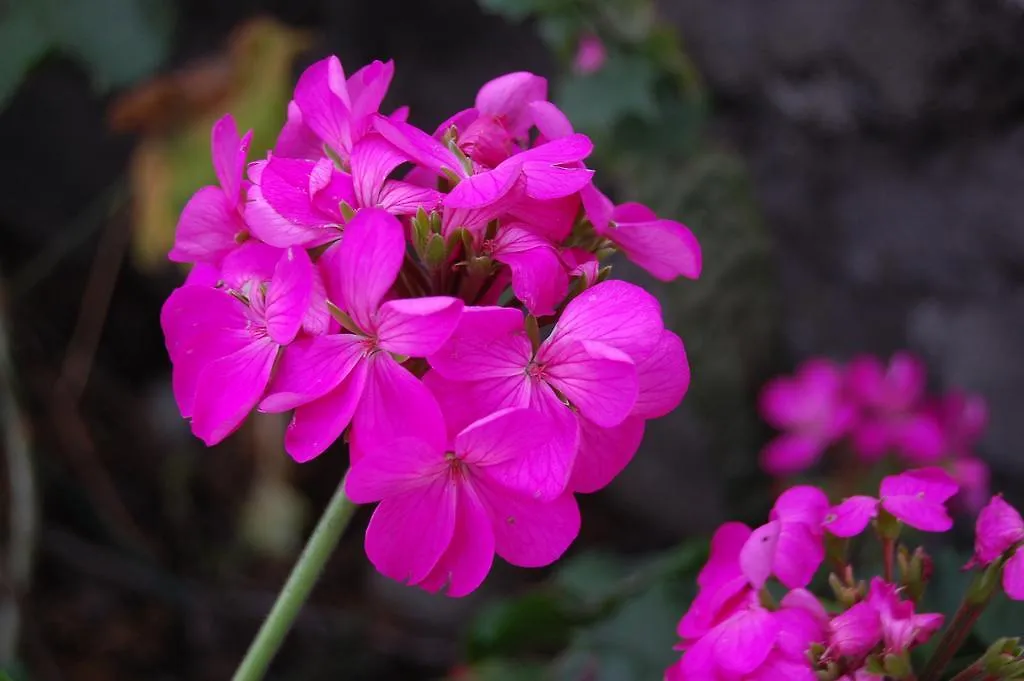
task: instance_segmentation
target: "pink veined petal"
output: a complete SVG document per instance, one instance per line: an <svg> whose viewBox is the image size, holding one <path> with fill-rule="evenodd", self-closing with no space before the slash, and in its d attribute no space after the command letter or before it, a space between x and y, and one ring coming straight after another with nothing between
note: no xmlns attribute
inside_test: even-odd
<svg viewBox="0 0 1024 681"><path fill-rule="evenodd" d="M550 422L544 414L527 408L506 408L479 419L458 433L454 440L454 452L464 462L481 469L507 462L514 459L532 459L533 451L546 445L555 435L554 431L556 424Z"/></svg>
<svg viewBox="0 0 1024 681"><path fill-rule="evenodd" d="M936 503L944 502L956 494L959 490L959 486L955 479L944 470L938 467L927 467L912 470L896 475L888 476L882 480L880 487L880 496L884 498L899 496L914 496Z"/></svg>
<svg viewBox="0 0 1024 681"><path fill-rule="evenodd" d="M232 207L236 207L239 202L246 157L253 132L248 132L244 137L240 137L233 117L228 113L215 123L211 132L211 142L212 158L217 178Z"/></svg>
<svg viewBox="0 0 1024 681"><path fill-rule="evenodd" d="M692 279L698 278L702 268L702 256L699 242L689 229L676 221L658 219L650 222L632 223L619 222L610 230L608 235L622 250L628 259L646 270L659 280L670 281L680 276Z"/></svg>
<svg viewBox="0 0 1024 681"><path fill-rule="evenodd" d="M542 567L552 563L562 556L578 535L581 521L578 505L573 495L567 492L549 501L541 501L523 494L503 489L490 482L473 481L492 519L496 553L510 563L520 567Z"/></svg>
<svg viewBox="0 0 1024 681"><path fill-rule="evenodd" d="M467 595L479 587L490 570L493 562L495 541L491 521L486 510L473 490L466 484L456 485L455 493L457 497L455 527L449 546L429 574L417 585L431 593L444 589L449 597L461 597Z"/></svg>
<svg viewBox="0 0 1024 681"><path fill-rule="evenodd" d="M367 555L378 571L388 577L404 583L418 583L428 576L452 542L455 531L458 508L458 487L447 474L433 478L427 484L405 493L384 499L376 508L366 531L365 547Z"/></svg>
<svg viewBox="0 0 1024 681"><path fill-rule="evenodd" d="M782 679L786 681L817 681L818 677L806 659L793 659L785 657L777 653L773 653L768 656L764 663L748 676L744 677L744 681L778 681ZM788 632L784 628L780 630L780 636Z"/></svg>
<svg viewBox="0 0 1024 681"><path fill-rule="evenodd" d="M568 344L562 343L554 353L549 353L544 359L544 378L578 409L581 415L593 421L596 425L608 427L620 424L630 413L637 400L637 378L635 365L628 355L612 347L593 341L578 341Z"/></svg>
<svg viewBox="0 0 1024 681"><path fill-rule="evenodd" d="M822 537L808 525L800 522L790 522L780 521L780 529L776 550L773 557L772 570L781 583L790 589L801 588L809 584L823 561L825 553Z"/></svg>
<svg viewBox="0 0 1024 681"><path fill-rule="evenodd" d="M341 64L337 57L331 56L312 65L301 75L295 88L294 99L301 112L304 123L319 137L337 152L346 156L351 148L351 116L344 74Z"/></svg>
<svg viewBox="0 0 1024 681"><path fill-rule="evenodd" d="M379 135L369 135L360 140L353 148L350 163L354 185L355 198L359 206L377 206L379 194L390 173L408 159L397 148Z"/></svg>
<svg viewBox="0 0 1024 681"><path fill-rule="evenodd" d="M820 527L830 508L830 503L826 494L818 487L807 485L798 485L788 489L781 494L776 501L770 514L770 518L790 522L802 523L816 529Z"/></svg>
<svg viewBox="0 0 1024 681"><path fill-rule="evenodd" d="M260 404L261 411L274 413L288 411L319 398L334 390L349 374L364 355L366 348L366 340L351 334L331 334L316 337L299 339L284 349L274 375L267 390L267 395Z"/></svg>
<svg viewBox="0 0 1024 681"><path fill-rule="evenodd" d="M261 283L269 280L273 277L277 264L285 251L260 242L251 240L244 243L225 258L221 267L221 279L227 288L237 291L242 291L255 282Z"/></svg>
<svg viewBox="0 0 1024 681"><path fill-rule="evenodd" d="M547 140L552 140L574 134L573 126L566 115L551 102L542 100L530 102L529 108L533 123Z"/></svg>
<svg viewBox="0 0 1024 681"><path fill-rule="evenodd" d="M779 626L779 632L775 644L775 650L769 658L769 662L774 658L800 662L809 667L809 662L807 658L807 652L812 643L822 643L826 640L825 629L827 619L823 622L810 612L802 608L788 608L784 607L776 611L775 618Z"/></svg>
<svg viewBox="0 0 1024 681"><path fill-rule="evenodd" d="M330 184L332 174L344 175L339 171L335 171L329 159L323 158L315 163L305 160L275 157L269 160L264 167L260 179L260 194L270 207L285 219L295 224L312 227L321 227L342 222L337 206L338 201L333 201L333 211L329 213L318 210L314 203L314 194ZM352 199L351 192L343 192L337 198L341 199L345 198ZM322 165L320 161L327 161L327 166Z"/></svg>
<svg viewBox="0 0 1024 681"><path fill-rule="evenodd" d="M712 634L716 659L720 668L728 673L740 675L751 673L765 661L772 649L779 629L778 625L771 613L761 608L754 607L740 612L714 629Z"/></svg>
<svg viewBox="0 0 1024 681"><path fill-rule="evenodd" d="M521 137L525 135L533 121L532 113L529 106L534 101L547 99L547 80L530 72L514 72L496 78L483 85L476 96L475 107L482 113L503 118L506 126L514 136Z"/></svg>
<svg viewBox="0 0 1024 681"><path fill-rule="evenodd" d="M784 433L771 440L762 450L760 459L762 468L771 475L778 476L788 476L802 471L812 466L819 458L827 445L819 436L796 433Z"/></svg>
<svg viewBox="0 0 1024 681"><path fill-rule="evenodd" d="M658 216L652 209L645 205L637 202L627 202L614 207L612 214L611 219L618 223L631 223L650 222L658 220Z"/></svg>
<svg viewBox="0 0 1024 681"><path fill-rule="evenodd" d="M598 426L583 417L578 418L580 438L579 449L569 483L570 490L579 493L592 493L604 488L627 466L640 446L643 437L645 424L643 419L635 416L630 416L618 425L606 428Z"/></svg>
<svg viewBox="0 0 1024 681"><path fill-rule="evenodd" d="M275 344L268 339L253 342L237 351L208 364L200 373L198 378L193 409L192 431L209 446L217 444L239 427L261 398L270 376L278 348Z"/></svg>
<svg viewBox="0 0 1024 681"><path fill-rule="evenodd" d="M460 181L443 200L444 206L452 208L479 208L498 202L512 191L521 175L522 167L513 157L492 170L470 176Z"/></svg>
<svg viewBox="0 0 1024 681"><path fill-rule="evenodd" d="M475 236L482 237L486 226L489 222L504 215L520 204L524 196L525 182L521 176L513 183L511 189L500 198L492 203L473 208L458 208L442 204L442 235L448 238L457 228L464 228Z"/></svg>
<svg viewBox="0 0 1024 681"><path fill-rule="evenodd" d="M345 236L339 247L336 260L325 273L326 279L335 281L341 299L338 303L365 332L374 328L374 318L381 300L393 284L402 265L406 247L403 227L395 217L379 209L368 208L359 211L346 227Z"/></svg>
<svg viewBox="0 0 1024 681"><path fill-rule="evenodd" d="M368 361L358 361L339 384L329 392L313 401L297 407L285 434L285 449L297 462L302 463L317 457L339 438L349 424L365 393L368 373Z"/></svg>
<svg viewBox="0 0 1024 681"><path fill-rule="evenodd" d="M523 375L533 353L525 331L523 314L519 310L501 307L471 307L464 308L454 332L443 346L427 358L432 368L445 377L452 380L476 380Z"/></svg>
<svg viewBox="0 0 1024 681"><path fill-rule="evenodd" d="M542 345L539 358L560 344L578 340L599 341L624 352L637 361L644 359L660 343L663 326L660 306L656 299L638 286L622 281L605 281L590 288L571 301L566 307L550 336Z"/></svg>
<svg viewBox="0 0 1024 681"><path fill-rule="evenodd" d="M340 237L341 233L326 223L313 225L300 224L289 219L273 208L266 200L259 185L254 185L249 187L245 209L245 222L251 232L256 238L278 248L286 248L292 246L313 247L327 243Z"/></svg>
<svg viewBox="0 0 1024 681"><path fill-rule="evenodd" d="M568 276L559 256L550 242L524 229L511 226L500 231L495 241L494 258L510 267L512 274L512 289L517 298L522 301L530 313L538 317L553 314L557 306L565 297L568 291Z"/></svg>
<svg viewBox="0 0 1024 681"><path fill-rule="evenodd" d="M246 227L237 211L232 206L229 199L221 188L210 186L202 188L195 193L182 211L176 228L174 245L168 256L173 262L188 262L203 261L215 264L238 246L237 236L246 232Z"/></svg>
<svg viewBox="0 0 1024 681"><path fill-rule="evenodd" d="M369 371L365 391L353 418L352 441L354 448L361 452L368 452L380 449L398 437L419 437L438 450L444 450L447 443L444 420L436 400L424 384L385 352L379 352L370 356L367 362Z"/></svg>
<svg viewBox="0 0 1024 681"><path fill-rule="evenodd" d="M672 331L663 330L655 347L646 357L636 363L638 386L638 397L633 409L633 415L646 419L659 418L669 413L679 405L690 384L690 370L682 339Z"/></svg>
<svg viewBox="0 0 1024 681"><path fill-rule="evenodd" d="M725 579L729 579L741 572L739 557L742 549L752 534L751 528L740 522L733 521L725 523L718 528L712 537L708 561L697 577L698 586L705 587L719 583Z"/></svg>
<svg viewBox="0 0 1024 681"><path fill-rule="evenodd" d="M315 160L323 155L323 143L303 121L301 111L294 100L289 102L287 109L287 120L279 134L273 150L273 157L298 158L310 160Z"/></svg>
<svg viewBox="0 0 1024 681"><path fill-rule="evenodd" d="M537 200L525 195L508 207L508 212L518 221L522 222L529 231L548 240L554 244L561 244L570 234L580 206L580 198L575 194L550 200Z"/></svg>
<svg viewBox="0 0 1024 681"><path fill-rule="evenodd" d="M440 208L444 195L432 188L419 186L401 181L389 180L384 185L382 190L378 193L377 206L395 215L413 215L422 206L428 213Z"/></svg>
<svg viewBox="0 0 1024 681"><path fill-rule="evenodd" d="M375 130L416 164L427 168L440 176L446 168L460 177L467 176L457 157L440 142L416 127L404 122L377 116L373 124Z"/></svg>
<svg viewBox="0 0 1024 681"><path fill-rule="evenodd" d="M386 94L394 74L394 64L392 60L385 62L375 61L356 71L347 81L347 88L352 104L352 114L355 119L360 121L377 112Z"/></svg>
<svg viewBox="0 0 1024 681"><path fill-rule="evenodd" d="M310 305L302 321L302 329L305 334L315 336L327 333L331 328L333 321L327 303L325 284L319 269L314 264L313 268L312 279L313 284L310 299Z"/></svg>
<svg viewBox="0 0 1024 681"><path fill-rule="evenodd" d="M611 200L593 185L589 184L580 191L580 198L586 215L593 225L598 233L603 235L607 233L614 210L614 205Z"/></svg>
<svg viewBox="0 0 1024 681"><path fill-rule="evenodd" d="M573 135L544 143L523 152L513 157L524 163L533 163L553 165L569 165L581 161L591 154L594 146L588 136L581 134L573 134Z"/></svg>
<svg viewBox="0 0 1024 681"><path fill-rule="evenodd" d="M445 378L435 370L430 370L423 378L423 382L438 401L446 423L449 440L474 422L502 409L527 407L530 403L531 385L522 375L494 378L477 381L453 381Z"/></svg>
<svg viewBox="0 0 1024 681"><path fill-rule="evenodd" d="M904 523L919 530L933 532L945 532L952 528L953 522L944 505L915 496L895 496L891 497L882 497L881 506L887 511Z"/></svg>
<svg viewBox="0 0 1024 681"><path fill-rule="evenodd" d="M449 338L458 324L464 305L460 299L443 296L421 298L397 299L389 301L380 307L376 332L381 349L400 355L424 357L438 351Z"/></svg>
<svg viewBox="0 0 1024 681"><path fill-rule="evenodd" d="M832 534L839 537L848 538L860 534L877 515L878 509L878 501L872 497L862 496L853 496L844 500L830 511L824 520L824 527Z"/></svg>
<svg viewBox="0 0 1024 681"><path fill-rule="evenodd" d="M1005 564L1003 570L1003 587L1006 594L1010 599L1017 601L1024 601L1024 549L1018 548L1014 554Z"/></svg>
<svg viewBox="0 0 1024 681"><path fill-rule="evenodd" d="M538 161L528 161L522 164L522 173L526 178L526 195L534 199L545 200L559 199L579 192L582 188L591 183L594 171L586 168L576 167L567 168Z"/></svg>
<svg viewBox="0 0 1024 681"><path fill-rule="evenodd" d="M443 451L435 449L428 443L416 438L401 437L386 446L368 453L353 464L346 478L345 492L355 504L364 504L406 493L430 484L434 479L448 476L449 464Z"/></svg>
<svg viewBox="0 0 1024 681"><path fill-rule="evenodd" d="M313 286L313 266L306 251L298 248L290 248L281 256L267 290L266 303L266 316L267 332L274 341L285 346L294 339L302 325L303 320L309 308Z"/></svg>
<svg viewBox="0 0 1024 681"><path fill-rule="evenodd" d="M1024 540L1024 521L1018 511L1005 501L1002 497L997 495L991 498L989 502L979 513L977 517L975 551L977 559L987 564L993 561L1019 541Z"/></svg>
<svg viewBox="0 0 1024 681"><path fill-rule="evenodd" d="M743 573L752 586L756 589L762 588L773 571L773 563L777 554L782 525L781 521L771 521L753 531L741 550L739 556L739 560Z"/></svg>

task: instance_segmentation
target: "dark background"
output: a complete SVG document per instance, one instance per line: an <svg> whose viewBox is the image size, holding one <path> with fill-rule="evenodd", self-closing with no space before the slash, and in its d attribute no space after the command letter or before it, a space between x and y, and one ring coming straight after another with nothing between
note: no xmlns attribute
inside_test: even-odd
<svg viewBox="0 0 1024 681"><path fill-rule="evenodd" d="M651 427L640 456L610 489L584 501L584 530L578 545L639 554L709 530L726 517L747 517L762 504L769 486L756 475L756 453L767 434L753 412L754 395L765 378L813 354L836 357L910 347L927 359L935 388L963 387L988 398L993 418L982 450L1001 486L1013 492L1024 471L1024 184L1024 5L1017 0L677 0L656 7L698 69L710 114L699 130L701 153L659 167L655 181L627 161L604 170L621 193L638 188L659 210L690 225L703 240L706 272L700 283L653 284L627 265L619 271L653 287L690 350L695 383L682 409ZM260 419L211 451L193 439L173 403L158 316L161 303L183 274L168 264L142 264L132 257L131 158L141 139L175 126L181 95L162 100L132 132L115 132L109 112L128 87L99 88L79 60L57 50L37 62L0 114L0 260L8 359L3 367L6 447L30 451L38 496L31 581L2 580L3 613L21 613L19 660L31 679L227 679L288 571L290 556L345 470L342 450L297 467L280 450L280 422ZM398 70L385 109L409 103L414 122L428 129L470 102L481 83L503 72L526 69L558 79L561 69L531 20L513 24L467 0L406 2L177 2L166 55L151 81L215 57L242 20L265 14L310 32L291 73L332 52L352 70L372 59L395 59ZM461 601L428 596L378 578L363 555L359 527L350 530L274 669L282 679L414 679L441 677L462 659L461 635L471 614L495 594L519 594L541 575L498 566L480 593ZM707 158L740 174L739 195L703 183ZM8 460L2 499L17 502L10 485L25 484Z"/></svg>

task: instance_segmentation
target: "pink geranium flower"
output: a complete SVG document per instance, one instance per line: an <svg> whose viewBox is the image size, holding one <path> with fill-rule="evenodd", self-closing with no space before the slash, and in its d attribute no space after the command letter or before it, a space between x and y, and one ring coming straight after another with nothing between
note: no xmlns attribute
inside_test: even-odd
<svg viewBox="0 0 1024 681"><path fill-rule="evenodd" d="M861 406L861 412L852 432L852 442L859 454L869 460L875 460L890 452L898 453L917 463L933 462L942 455L944 442L942 430L935 416L923 407L926 376L924 365L919 359L908 353L903 352L894 354L886 368L875 357L865 356L852 360L847 369L849 391Z"/></svg>
<svg viewBox="0 0 1024 681"><path fill-rule="evenodd" d="M1016 601L1024 600L1024 552L1019 547L1024 544L1024 521L1018 511L998 495L993 497L989 503L979 514L976 525L975 560L982 565L987 565L1012 551L1003 568L1003 587L1008 596Z"/></svg>
<svg viewBox="0 0 1024 681"><path fill-rule="evenodd" d="M919 530L933 532L944 532L952 528L952 521L946 509L946 502L957 493L959 486L949 474L938 468L932 467L913 470L884 478L880 488L880 497L856 496L850 497L831 509L825 521L825 526L831 534L841 537L852 537L862 532L877 514L880 507L902 522Z"/></svg>
<svg viewBox="0 0 1024 681"><path fill-rule="evenodd" d="M348 316L348 328L338 333L300 340L287 350L260 409L276 412L296 409L285 436L285 447L296 460L305 461L322 453L353 422L353 438L364 437L366 446L375 446L380 440L389 441L404 433L415 434L422 425L439 418L437 405L422 383L394 358L414 356L421 357L436 351L456 327L463 305L459 299L444 297L384 300L400 271L406 250L402 226L397 219L382 210L369 208L360 211L346 227L345 239L322 256L321 263L329 300Z"/></svg>
<svg viewBox="0 0 1024 681"><path fill-rule="evenodd" d="M829 508L829 502L823 491L813 486L797 486L786 491L778 498L769 516L769 522L754 531L744 545L739 558L744 574L755 589L761 589L772 574L783 584L792 589L801 588L809 584L824 558L822 523Z"/></svg>
<svg viewBox="0 0 1024 681"><path fill-rule="evenodd" d="M740 551L751 535L751 528L739 522L728 522L719 527L712 538L708 560L697 577L698 594L678 624L677 633L684 642L694 641L702 637L713 627L734 613L736 609L746 604L753 593L749 581L743 573L740 563Z"/></svg>
<svg viewBox="0 0 1024 681"><path fill-rule="evenodd" d="M364 456L354 463L346 481L346 493L357 503L379 502L366 533L366 552L378 570L387 576L434 592L446 587L448 596L464 596L477 588L489 572L495 552L513 565L538 568L558 559L578 534L581 519L573 496L565 493L546 502L510 484L509 469L536 466L548 439L557 435L542 414L526 409L506 409L474 423L455 435L451 448L447 446L444 424L422 433L425 439L406 437L366 448Z"/></svg>
<svg viewBox="0 0 1024 681"><path fill-rule="evenodd" d="M203 187L194 194L183 210L176 229L174 246L167 257L174 262L204 262L216 265L249 236L243 214L245 188L243 178L245 162L252 135L250 131L240 138L233 117L228 113L213 126L211 137L212 159L219 185Z"/></svg>
<svg viewBox="0 0 1024 681"><path fill-rule="evenodd" d="M297 249L277 250L263 244L251 243L227 257L221 274L226 287L214 288L197 283L179 288L171 295L161 311L161 321L173 367L173 384L176 400L183 416L192 419L192 431L208 445L219 442L236 429L262 397L280 349L295 339L307 317L315 289L313 265L305 251Z"/></svg>
<svg viewBox="0 0 1024 681"><path fill-rule="evenodd" d="M829 643L831 650L839 655L854 658L862 658L874 649L882 640L882 627L879 613L871 603L863 601L855 604L845 611L832 618L829 627L830 634Z"/></svg>
<svg viewBox="0 0 1024 681"><path fill-rule="evenodd" d="M942 625L944 615L932 613L916 614L913 601L900 599L900 588L875 576L872 580L866 602L878 612L885 652L899 653L926 642Z"/></svg>
<svg viewBox="0 0 1024 681"><path fill-rule="evenodd" d="M804 363L792 377L785 376L774 379L767 384L760 395L760 412L768 423L784 432L769 443L761 453L762 465L770 474L783 475L798 472L811 466L820 456L824 450L845 435L853 422L855 410L845 393L843 372L834 363L824 360L811 360Z"/></svg>
<svg viewBox="0 0 1024 681"><path fill-rule="evenodd" d="M513 72L494 79L483 85L476 96L475 107L483 116L492 117L500 121L503 127L515 138L525 138L527 133L533 122L529 107L533 102L546 100L548 88L546 79L528 72Z"/></svg>

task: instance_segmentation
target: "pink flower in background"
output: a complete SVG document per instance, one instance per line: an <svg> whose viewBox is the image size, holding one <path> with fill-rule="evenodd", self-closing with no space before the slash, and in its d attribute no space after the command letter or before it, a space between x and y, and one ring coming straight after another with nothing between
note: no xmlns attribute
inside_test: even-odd
<svg viewBox="0 0 1024 681"><path fill-rule="evenodd" d="M596 35L586 34L580 40L573 61L573 67L578 73L586 75L599 71L603 67L607 57L607 52L603 42Z"/></svg>
<svg viewBox="0 0 1024 681"><path fill-rule="evenodd" d="M204 262L216 265L249 236L243 217L245 186L243 177L246 157L252 136L251 130L240 138L233 117L228 113L213 126L211 137L212 159L219 185L203 187L189 200L182 212L176 229L174 246L167 257L174 262Z"/></svg>
<svg viewBox="0 0 1024 681"><path fill-rule="evenodd" d="M850 393L860 403L861 411L852 433L852 443L859 454L869 460L875 460L891 452L897 453L916 463L932 463L943 454L944 438L941 426L935 416L923 407L926 379L925 367L919 359L906 352L893 354L887 367L874 357L864 356L854 359L847 368L847 377Z"/></svg>
<svg viewBox="0 0 1024 681"><path fill-rule="evenodd" d="M1024 552L1020 548L1024 543L1024 521L1018 511L997 494L980 513L976 523L975 561L985 566L1012 551L1003 568L1003 589L1010 598L1019 601L1024 600Z"/></svg>
<svg viewBox="0 0 1024 681"><path fill-rule="evenodd" d="M192 431L208 445L216 444L236 429L262 397L281 347L290 344L300 331L313 297L314 281L313 267L305 250L278 251L262 244L254 243L233 253L225 263L224 272L231 289L216 289L201 285L186 285L173 292L161 311L161 322L174 368L173 381L175 396L183 416L192 419ZM271 273L264 268L268 256L277 260Z"/></svg>
<svg viewBox="0 0 1024 681"><path fill-rule="evenodd" d="M495 553L517 566L541 567L558 559L579 533L580 514L572 494L564 494L544 503L525 490L508 484L518 476L509 474L510 469L544 466L542 451L548 439L557 435L542 414L526 409L504 409L468 426L454 437L452 448L446 447L444 423L435 422L436 428L423 434L426 439L404 437L367 448L364 456L354 463L346 482L346 493L357 503L380 501L366 532L366 551L376 568L387 576L434 592L446 587L449 596L464 596L477 588L489 571Z"/></svg>
<svg viewBox="0 0 1024 681"><path fill-rule="evenodd" d="M349 316L351 328L338 333L298 341L286 352L260 409L269 412L296 410L285 436L286 449L299 462L318 456L339 437L351 420L354 434L366 439L366 446L374 447L381 441L391 441L406 431L412 436L440 417L436 403L421 382L391 356L424 356L437 350L457 326L463 303L452 297L385 300L403 262L405 245L402 226L392 215L377 209L364 209L347 225L345 239L326 253L321 261L329 300Z"/></svg>
<svg viewBox="0 0 1024 681"><path fill-rule="evenodd" d="M528 72L514 72L496 78L483 85L478 92L475 102L475 108L481 115L496 118L507 131L515 138L524 138L533 123L529 107L534 101L546 101L548 88L546 79Z"/></svg>
<svg viewBox="0 0 1024 681"><path fill-rule="evenodd" d="M760 395L759 407L762 416L769 424L784 432L768 444L761 454L762 465L770 474L781 475L802 471L812 465L821 455L824 450L846 434L853 423L855 408L845 393L843 371L833 363L825 360L811 360L804 363L793 376L778 377L767 384Z"/></svg>
<svg viewBox="0 0 1024 681"><path fill-rule="evenodd" d="M834 535L841 537L851 537L861 533L878 513L879 506L902 522L919 530L931 532L944 532L952 528L952 521L946 509L946 502L958 492L959 486L951 476L940 468L934 467L912 470L905 473L886 477L882 480L879 499L866 496L852 496L831 509L825 521L825 528Z"/></svg>
<svg viewBox="0 0 1024 681"><path fill-rule="evenodd" d="M828 497L819 489L811 486L799 486L788 489L778 499L769 516L769 522L754 530L744 545L739 558L744 574L755 589L760 589L773 574L782 584L792 589L808 585L825 557L822 524L829 509Z"/></svg>

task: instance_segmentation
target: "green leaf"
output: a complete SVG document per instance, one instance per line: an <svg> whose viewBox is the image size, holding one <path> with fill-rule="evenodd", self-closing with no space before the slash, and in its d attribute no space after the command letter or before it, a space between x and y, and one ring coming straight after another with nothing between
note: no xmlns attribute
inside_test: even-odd
<svg viewBox="0 0 1024 681"><path fill-rule="evenodd" d="M604 68L595 73L581 76L570 76L560 85L556 98L557 102L579 131L608 134L616 123L632 115L645 120L654 120L658 112L654 94L656 73L651 63L639 57L618 55L610 57Z"/></svg>

